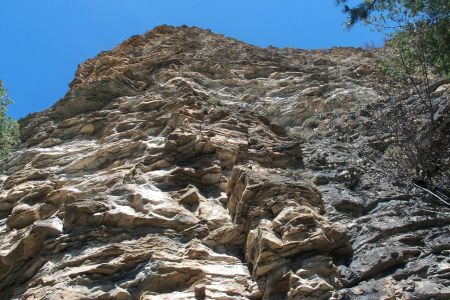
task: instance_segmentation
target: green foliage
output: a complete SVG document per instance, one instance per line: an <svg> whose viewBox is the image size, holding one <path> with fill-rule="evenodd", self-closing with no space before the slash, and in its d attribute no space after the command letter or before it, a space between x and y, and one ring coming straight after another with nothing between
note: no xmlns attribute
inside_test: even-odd
<svg viewBox="0 0 450 300"><path fill-rule="evenodd" d="M209 106L203 105L201 109L201 113L205 115L207 115L209 110Z"/></svg>
<svg viewBox="0 0 450 300"><path fill-rule="evenodd" d="M418 73L424 77L424 72L432 73L443 76L450 77L450 0L364 0L350 8L347 4L348 0L337 0L338 5L344 6L344 12L348 15L347 28L358 22L368 25L372 25L375 29L386 32L387 46L393 50L393 54L387 61L392 64L391 68L406 74Z"/></svg>
<svg viewBox="0 0 450 300"><path fill-rule="evenodd" d="M292 128L288 133L289 138L291 138L293 140L301 142L309 142L315 139L320 137L322 135L320 132L310 131L301 130L300 128Z"/></svg>
<svg viewBox="0 0 450 300"><path fill-rule="evenodd" d="M8 98L7 93L3 85L2 81L0 81L0 161L2 161L20 141L20 134L18 122L6 115L8 105L12 103L12 100Z"/></svg>
<svg viewBox="0 0 450 300"><path fill-rule="evenodd" d="M320 120L316 117L309 117L304 121L302 125L304 128L308 128L312 129L317 128L320 124Z"/></svg>
<svg viewBox="0 0 450 300"><path fill-rule="evenodd" d="M348 17L346 26L350 27L359 22L371 23L375 20L392 21L391 25L402 25L406 20L416 23L428 22L429 24L438 22L447 18L448 20L450 3L448 0L361 0L355 5L351 7L347 4L349 0L336 0L336 4L343 6L344 10Z"/></svg>
<svg viewBox="0 0 450 300"><path fill-rule="evenodd" d="M211 102L217 106L222 107L224 106L224 103L219 99L215 99Z"/></svg>
<svg viewBox="0 0 450 300"><path fill-rule="evenodd" d="M216 98L210 97L209 100L213 105L220 107L224 106L224 102L223 104L222 100Z"/></svg>
<svg viewBox="0 0 450 300"><path fill-rule="evenodd" d="M450 191L448 183L448 139L442 124L438 119L439 104L432 93L441 82L447 82L450 77L450 0L361 0L351 8L347 4L349 0L337 0L338 4L343 6L348 18L347 26L351 27L358 22L369 25L386 34L387 41L381 66L390 79L392 89L389 103L377 116L372 129L374 134L378 136L379 140L389 146L385 154L386 165L385 170L404 182L423 182L427 187ZM387 134L391 137L387 143L383 137Z"/></svg>

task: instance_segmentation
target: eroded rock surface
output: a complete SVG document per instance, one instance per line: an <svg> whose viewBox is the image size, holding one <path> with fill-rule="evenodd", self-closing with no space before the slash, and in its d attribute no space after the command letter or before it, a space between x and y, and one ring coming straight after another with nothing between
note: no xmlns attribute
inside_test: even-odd
<svg viewBox="0 0 450 300"><path fill-rule="evenodd" d="M375 53L358 49L338 48L327 51L307 51L292 49L261 49L196 28L161 26L142 36L136 36L80 66L66 96L49 109L21 120L23 143L9 158L0 188L0 299L393 299L446 299L450 297L450 215L448 211L377 185L356 154L371 141L357 134L361 121L334 123L335 118L381 97L383 80L374 67ZM299 130L306 119L317 114L323 119L320 126L330 131L305 145L288 138L287 131ZM364 139L350 150L351 140Z"/></svg>

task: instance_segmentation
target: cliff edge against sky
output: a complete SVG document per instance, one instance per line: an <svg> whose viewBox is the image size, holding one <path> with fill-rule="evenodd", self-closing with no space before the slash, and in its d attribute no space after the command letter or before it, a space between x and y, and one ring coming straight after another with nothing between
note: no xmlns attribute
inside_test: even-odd
<svg viewBox="0 0 450 300"><path fill-rule="evenodd" d="M0 187L0 299L395 299L450 299L450 211L429 199L405 194L390 184L373 164L372 158L380 152L378 141L365 130L373 121L373 110L382 107L388 84L376 68L377 51L348 48L308 51L296 49L259 48L197 28L161 26L143 35L132 37L115 48L81 64L66 96L46 111L35 113L21 120L22 145L9 157ZM436 87L433 97L444 103L450 92L449 84Z"/></svg>

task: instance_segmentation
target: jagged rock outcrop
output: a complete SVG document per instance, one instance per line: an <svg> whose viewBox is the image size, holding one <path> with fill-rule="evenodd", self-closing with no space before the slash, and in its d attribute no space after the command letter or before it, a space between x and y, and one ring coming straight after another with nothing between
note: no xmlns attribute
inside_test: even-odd
<svg viewBox="0 0 450 300"><path fill-rule="evenodd" d="M446 299L450 297L450 212L418 198L404 195L376 180L376 172L368 167L369 151L377 151L369 136L363 135L364 122L371 122L366 105L382 97L384 80L374 66L377 53L360 49L338 48L325 51L307 51L292 49L258 48L196 28L161 26L141 36L132 37L111 51L102 53L80 66L66 96L49 109L21 120L23 143L8 159L0 187L0 299L429 299ZM302 145L290 137L294 130L318 136ZM322 133L301 124L311 116L319 116ZM450 87L443 85L439 97L448 97Z"/></svg>

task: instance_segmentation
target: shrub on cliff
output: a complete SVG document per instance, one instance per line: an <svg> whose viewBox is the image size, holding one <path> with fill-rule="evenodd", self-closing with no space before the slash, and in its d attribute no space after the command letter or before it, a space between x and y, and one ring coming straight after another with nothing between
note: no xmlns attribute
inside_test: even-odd
<svg viewBox="0 0 450 300"><path fill-rule="evenodd" d="M8 105L12 103L12 100L8 97L7 92L3 85L3 81L0 81L0 162L3 162L4 159L19 142L19 126L17 122L13 119L7 115L7 111Z"/></svg>
<svg viewBox="0 0 450 300"><path fill-rule="evenodd" d="M395 60L399 63L397 71L404 71L409 74L413 68L416 71L424 66L428 67L427 71L431 71L444 76L450 77L450 0L364 0L351 7L347 5L348 0L336 0L337 4L343 6L348 17L346 25L349 28L358 22L372 26L376 29L385 33L387 38L387 46L394 50L397 57L390 57L391 60ZM397 60L402 58L403 62Z"/></svg>
<svg viewBox="0 0 450 300"><path fill-rule="evenodd" d="M316 117L309 117L303 122L302 126L308 128L312 129L317 128L320 124L320 119L319 119Z"/></svg>
<svg viewBox="0 0 450 300"><path fill-rule="evenodd" d="M358 22L371 26L385 33L387 41L381 66L393 84L389 105L377 113L373 131L388 146L385 156L387 162L386 171L402 181L427 191L441 200L447 200L445 193L449 193L449 169L448 132L447 127L449 102L432 94L440 85L450 83L450 0L364 0L351 7L347 5L348 0L337 0L338 4L343 6L348 18L347 26L351 27ZM438 195L442 190L444 194Z"/></svg>

